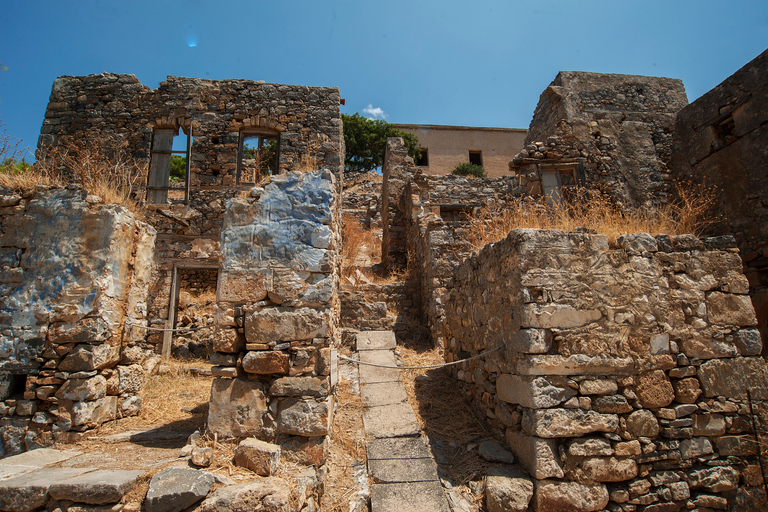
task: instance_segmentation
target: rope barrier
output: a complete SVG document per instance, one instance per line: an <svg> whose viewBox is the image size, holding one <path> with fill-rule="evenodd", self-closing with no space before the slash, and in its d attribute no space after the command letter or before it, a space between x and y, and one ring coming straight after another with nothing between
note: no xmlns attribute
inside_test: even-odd
<svg viewBox="0 0 768 512"><path fill-rule="evenodd" d="M204 329L211 328L215 327L215 323L214 325L203 326L194 328L158 328L136 324L126 320L126 325L153 331L158 331L165 332L169 331L176 332L192 332Z"/></svg>
<svg viewBox="0 0 768 512"><path fill-rule="evenodd" d="M340 355L338 357L345 360L353 362L358 364L383 368L403 370L418 369L427 369L442 368L462 363L482 357L502 348L505 345L499 345L499 346L477 355L457 361L435 365L417 366L392 366L363 362L355 359Z"/></svg>

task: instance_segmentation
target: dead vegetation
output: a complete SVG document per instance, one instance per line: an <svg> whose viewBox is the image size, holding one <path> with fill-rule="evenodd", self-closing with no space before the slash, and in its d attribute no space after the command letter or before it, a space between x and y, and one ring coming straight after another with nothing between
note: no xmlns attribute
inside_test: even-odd
<svg viewBox="0 0 768 512"><path fill-rule="evenodd" d="M708 214L716 203L717 191L706 186L678 183L675 188L674 201L656 208L631 210L624 208L599 191L580 188L569 192L565 198L550 205L545 200L529 197L519 198L510 206L489 205L481 209L469 219L470 225L468 240L476 250L506 237L515 228L560 229L571 231L577 228L582 228L609 236L609 243L614 243L619 236L632 233L640 233L676 235L689 233L699 235L709 223Z"/></svg>
<svg viewBox="0 0 768 512"><path fill-rule="evenodd" d="M63 186L74 184L81 186L90 194L97 195L104 204L118 204L126 207L138 217L143 217L142 201L137 197L138 189L146 175L146 170L135 161L126 156L125 144L114 139L79 141L72 140L61 142L58 146L48 149L35 164L29 165L17 162L19 153L9 137L3 135L0 139L0 153L3 163L0 169L0 187L24 193L32 191L39 185L50 186Z"/></svg>

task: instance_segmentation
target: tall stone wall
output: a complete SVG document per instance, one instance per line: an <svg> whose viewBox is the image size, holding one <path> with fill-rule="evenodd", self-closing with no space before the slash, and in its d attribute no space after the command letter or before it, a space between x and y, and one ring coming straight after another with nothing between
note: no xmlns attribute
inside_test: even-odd
<svg viewBox="0 0 768 512"><path fill-rule="evenodd" d="M768 154L768 51L758 56L716 87L680 111L676 121L676 136L672 161L674 173L680 178L692 181L718 193L717 206L711 216L713 224L706 229L713 234L733 234L742 253L745 273L750 282L751 294L764 340L768 339L768 184L765 167Z"/></svg>
<svg viewBox="0 0 768 512"><path fill-rule="evenodd" d="M604 235L518 229L501 241L487 246L458 266L445 305L446 360L455 361L501 347L488 355L453 367L452 372L480 415L500 434L536 482L532 510L643 510L650 511L698 509L767 510L759 454L764 444L768 372L760 354L762 346L738 252L728 238L701 239L688 235L670 237L642 234L621 236L612 248Z"/></svg>
<svg viewBox="0 0 768 512"><path fill-rule="evenodd" d="M191 128L189 196L185 204L180 192L171 193L166 204L148 205L147 220L158 232L149 314L154 328L170 328L173 298L170 293L174 268L207 268L218 265L220 237L226 202L251 186L237 184L237 168L241 134L268 134L279 136L277 167L280 174L305 167L327 169L341 179L344 154L339 88L286 85L234 79L220 81L170 76L155 90L141 84L134 75L104 73L95 75L59 77L53 85L38 144L39 159L71 142L90 141L119 150L136 161L144 173L135 184L137 197L144 197L154 129L174 129L183 141ZM155 334L150 339L161 344L163 335Z"/></svg>
<svg viewBox="0 0 768 512"><path fill-rule="evenodd" d="M68 189L39 187L28 194L0 189L0 250L2 271L0 283L0 456L52 443L54 433L65 439L68 432L82 431L118 417L136 414L142 405L137 395L142 385L145 370L155 363L142 345L147 323L147 297L155 235L155 229L138 220L123 206L103 204L100 198L75 188Z"/></svg>
<svg viewBox="0 0 768 512"><path fill-rule="evenodd" d="M324 461L334 406L332 368L332 350L339 346L340 204L334 177L330 171L320 170L303 173L294 172L273 177L265 187L252 189L249 198L232 200L227 203L221 242L221 267L217 292L219 333L214 343L212 391L207 428L222 437L256 437L281 444L284 458L317 465Z"/></svg>
<svg viewBox="0 0 768 512"><path fill-rule="evenodd" d="M523 149L511 163L510 169L531 183L524 183L536 194L542 166L573 166L582 175L574 177L588 186L601 188L618 202L629 208L654 205L667 200L671 189L670 164L676 113L688 103L682 81L668 78L561 71L540 97Z"/></svg>

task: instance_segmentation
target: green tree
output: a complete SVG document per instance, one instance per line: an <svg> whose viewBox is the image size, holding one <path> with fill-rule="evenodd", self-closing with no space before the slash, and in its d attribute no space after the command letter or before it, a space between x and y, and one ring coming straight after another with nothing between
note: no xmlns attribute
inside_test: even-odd
<svg viewBox="0 0 768 512"><path fill-rule="evenodd" d="M179 183L184 182L186 178L187 164L187 160L185 156L174 154L171 158L170 181L174 183Z"/></svg>
<svg viewBox="0 0 768 512"><path fill-rule="evenodd" d="M346 147L346 154L345 167L347 172L360 172L371 171L382 166L384 160L387 137L402 137L409 154L415 160L420 157L419 139L413 134L395 128L385 121L368 119L356 113L352 115L342 114L344 129L344 139Z"/></svg>
<svg viewBox="0 0 768 512"><path fill-rule="evenodd" d="M476 164L468 163L463 163L458 165L457 165L451 173L451 174L455 175L476 177L481 178L487 177L484 167Z"/></svg>

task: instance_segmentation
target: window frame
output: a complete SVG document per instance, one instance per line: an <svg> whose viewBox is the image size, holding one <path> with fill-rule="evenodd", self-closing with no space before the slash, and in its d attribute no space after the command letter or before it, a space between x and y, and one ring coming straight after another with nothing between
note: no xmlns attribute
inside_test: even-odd
<svg viewBox="0 0 768 512"><path fill-rule="evenodd" d="M275 175L279 173L281 133L275 130L257 129L241 129L239 133L236 173L236 185L246 185L251 186L257 184L255 183L241 181L244 166L242 166L244 151L244 144L247 138L259 137L259 148L263 147L263 141L270 139L276 140L275 169L272 170Z"/></svg>
<svg viewBox="0 0 768 512"><path fill-rule="evenodd" d="M193 130L191 125L187 127L158 127L153 128L150 150L150 160L147 181L145 199L147 204L156 205L168 204L168 190L184 190L183 204L187 204L189 200L189 189L191 170L191 147L193 135ZM183 189L177 186L171 186L170 179L171 157L175 154L181 154L186 156L186 171ZM160 131L173 132L170 145L170 150L164 149L155 149L156 135ZM180 128L186 136L186 150L173 150L173 138L177 137ZM158 161L154 155L168 155L167 169L158 169Z"/></svg>

